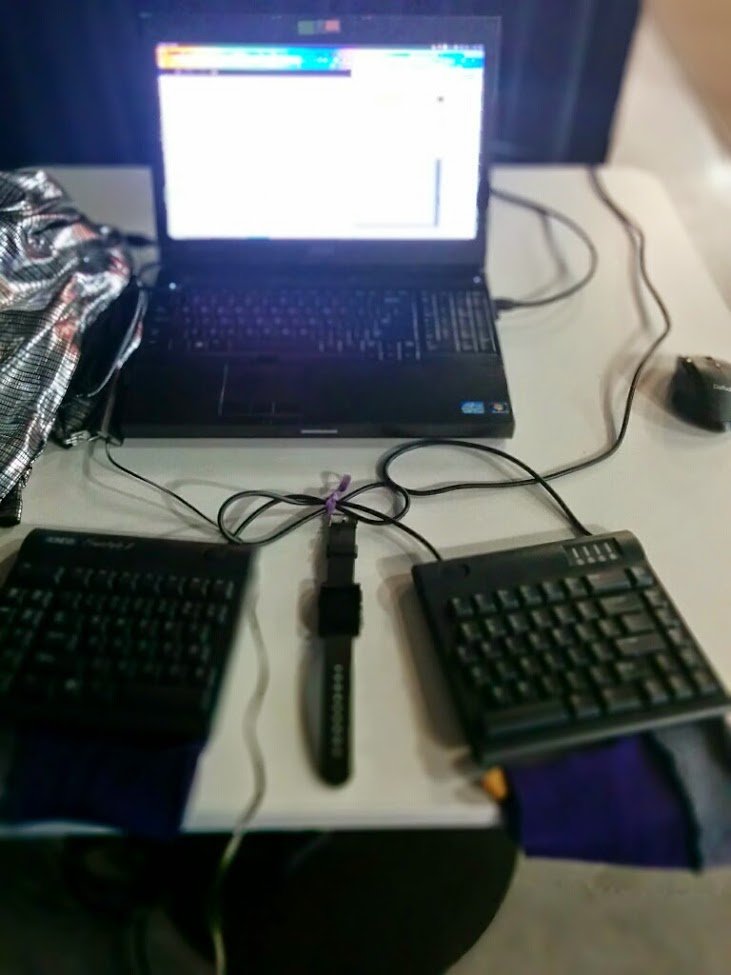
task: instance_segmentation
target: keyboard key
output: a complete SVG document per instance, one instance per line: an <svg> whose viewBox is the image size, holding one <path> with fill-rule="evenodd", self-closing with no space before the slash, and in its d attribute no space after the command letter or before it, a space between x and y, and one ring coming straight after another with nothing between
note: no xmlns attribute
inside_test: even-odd
<svg viewBox="0 0 731 975"><path fill-rule="evenodd" d="M599 621L597 625L602 636L606 638L615 638L622 635L623 631L617 622L615 618L607 618Z"/></svg>
<svg viewBox="0 0 731 975"><path fill-rule="evenodd" d="M74 654L78 648L79 644L79 633L72 633L62 630L45 630L39 641L40 645L45 649L50 650L59 650Z"/></svg>
<svg viewBox="0 0 731 975"><path fill-rule="evenodd" d="M210 586L210 582L207 578L194 577L187 580L184 586L182 595L189 599L203 600L207 598Z"/></svg>
<svg viewBox="0 0 731 975"><path fill-rule="evenodd" d="M596 640L598 635L598 629L591 623L584 622L576 625L574 629L577 640L583 643L590 643Z"/></svg>
<svg viewBox="0 0 731 975"><path fill-rule="evenodd" d="M541 675L542 669L539 663L534 657L525 656L518 659L518 664L520 672L527 678L536 677Z"/></svg>
<svg viewBox="0 0 731 975"><path fill-rule="evenodd" d="M655 616L660 624L665 627L672 627L678 624L679 620L676 614L669 606L659 608L655 609Z"/></svg>
<svg viewBox="0 0 731 975"><path fill-rule="evenodd" d="M569 720L569 712L561 700L551 700L517 707L487 715L485 719L486 731L489 736L505 736L519 731L538 730L564 724Z"/></svg>
<svg viewBox="0 0 731 975"><path fill-rule="evenodd" d="M575 577L570 577L564 580L564 584L570 596L574 599L580 599L585 596L588 592L586 584L581 578Z"/></svg>
<svg viewBox="0 0 731 975"><path fill-rule="evenodd" d="M528 585L518 586L518 592L524 606L528 608L540 607L543 603L543 597L540 590L536 586Z"/></svg>
<svg viewBox="0 0 731 975"><path fill-rule="evenodd" d="M679 669L679 664L674 658L667 654L658 654L653 658L655 666L661 675L670 676L678 673Z"/></svg>
<svg viewBox="0 0 731 975"><path fill-rule="evenodd" d="M470 683L475 688L479 689L489 683L490 679L487 668L483 664L476 663L469 667L467 672Z"/></svg>
<svg viewBox="0 0 731 975"><path fill-rule="evenodd" d="M631 683L650 676L650 668L640 660L626 660L614 663L614 670L617 680L622 683Z"/></svg>
<svg viewBox="0 0 731 975"><path fill-rule="evenodd" d="M563 625L577 622L578 618L575 608L571 604L567 603L562 605L556 606L553 611L555 619L559 624Z"/></svg>
<svg viewBox="0 0 731 975"><path fill-rule="evenodd" d="M695 670L692 672L691 679L699 694L706 696L720 692L721 689L717 681L709 671L705 670Z"/></svg>
<svg viewBox="0 0 731 975"><path fill-rule="evenodd" d="M564 669L564 663L561 656L556 651L551 651L543 654L542 661L544 670L549 673L561 673Z"/></svg>
<svg viewBox="0 0 731 975"><path fill-rule="evenodd" d="M688 641L687 635L681 627L676 626L668 629L667 628L666 635L672 645L676 648L682 648L687 645Z"/></svg>
<svg viewBox="0 0 731 975"><path fill-rule="evenodd" d="M205 610L205 619L221 627L227 624L229 617L229 611L227 606L223 605L209 604Z"/></svg>
<svg viewBox="0 0 731 975"><path fill-rule="evenodd" d="M576 671L565 674L564 679L568 692L582 692L591 687L589 679L585 671Z"/></svg>
<svg viewBox="0 0 731 975"><path fill-rule="evenodd" d="M65 571L63 566L43 564L23 561L14 566L14 579L29 588L54 588L60 584L64 577Z"/></svg>
<svg viewBox="0 0 731 975"><path fill-rule="evenodd" d="M627 593L629 594L602 598L598 601L605 614L611 616L642 611L643 607L641 600L636 594L632 593Z"/></svg>
<svg viewBox="0 0 731 975"><path fill-rule="evenodd" d="M233 598L235 591L235 586L233 580L225 579L217 579L214 583L211 589L211 598L227 602Z"/></svg>
<svg viewBox="0 0 731 975"><path fill-rule="evenodd" d="M649 616L643 612L624 615L620 619L626 632L630 634L637 634L649 632L655 629L653 622Z"/></svg>
<svg viewBox="0 0 731 975"><path fill-rule="evenodd" d="M525 614L518 612L508 614L507 620L512 633L517 635L525 633L529 631L530 627L529 619Z"/></svg>
<svg viewBox="0 0 731 975"><path fill-rule="evenodd" d="M469 666L477 661L477 654L475 649L471 646L460 644L455 647L455 656L461 665L465 667Z"/></svg>
<svg viewBox="0 0 731 975"><path fill-rule="evenodd" d="M656 678L649 678L642 681L641 688L644 697L647 703L652 706L660 706L669 702L669 695L664 683Z"/></svg>
<svg viewBox="0 0 731 975"><path fill-rule="evenodd" d="M649 606L655 609L666 607L668 605L668 601L662 592L656 588L646 590L643 594L645 600Z"/></svg>
<svg viewBox="0 0 731 975"><path fill-rule="evenodd" d="M538 686L542 695L546 698L554 698L561 694L561 690L555 676L551 674L552 675L546 675L539 679Z"/></svg>
<svg viewBox="0 0 731 975"><path fill-rule="evenodd" d="M574 646L566 649L566 658L570 666L577 668L584 667L592 662L591 656L588 648L581 646Z"/></svg>
<svg viewBox="0 0 731 975"><path fill-rule="evenodd" d="M530 649L535 652L543 652L549 650L552 646L547 629L540 631L533 631L527 634L527 644Z"/></svg>
<svg viewBox="0 0 731 975"><path fill-rule="evenodd" d="M173 574L160 577L159 592L166 597L176 597L180 598L183 597L186 580L179 576Z"/></svg>
<svg viewBox="0 0 731 975"><path fill-rule="evenodd" d="M497 611L497 606L495 600L491 594L477 594L472 597L472 601L476 612L481 615L489 615Z"/></svg>
<svg viewBox="0 0 731 975"><path fill-rule="evenodd" d="M494 707L501 708L509 707L515 702L512 694L507 688L500 686L495 686L488 689L488 703Z"/></svg>
<svg viewBox="0 0 731 975"><path fill-rule="evenodd" d="M488 660L495 659L501 656L503 651L499 640L492 641L482 640L474 650L484 660Z"/></svg>
<svg viewBox="0 0 731 975"><path fill-rule="evenodd" d="M607 687L615 683L614 678L608 667L603 665L595 665L588 670L593 684L598 688Z"/></svg>
<svg viewBox="0 0 731 975"><path fill-rule="evenodd" d="M594 661L599 664L608 663L614 660L614 652L610 644L601 640L597 640L588 647L588 651Z"/></svg>
<svg viewBox="0 0 731 975"><path fill-rule="evenodd" d="M47 609L53 601L54 597L53 592L46 590L35 589L29 591L26 600L26 605L38 609Z"/></svg>
<svg viewBox="0 0 731 975"><path fill-rule="evenodd" d="M503 651L506 655L515 656L520 656L525 653L528 647L523 636L513 635L502 637Z"/></svg>
<svg viewBox="0 0 731 975"><path fill-rule="evenodd" d="M586 622L592 622L598 620L601 615L597 604L590 600L585 600L578 603L576 607L579 617Z"/></svg>
<svg viewBox="0 0 731 975"><path fill-rule="evenodd" d="M639 588L644 588L654 586L655 580L651 572L645 566L635 566L628 570L631 577L635 585Z"/></svg>
<svg viewBox="0 0 731 975"><path fill-rule="evenodd" d="M539 694L536 686L532 681L524 680L519 680L514 682L513 687L513 692L516 699L519 703L526 703L538 700Z"/></svg>
<svg viewBox="0 0 731 975"><path fill-rule="evenodd" d="M632 687L623 686L621 687L605 687L601 692L601 697L605 708L609 714L614 714L641 709L642 703L641 699L637 691Z"/></svg>
<svg viewBox="0 0 731 975"><path fill-rule="evenodd" d="M44 615L42 610L34 609L29 607L20 610L17 616L16 623L25 629L32 630L36 630Z"/></svg>
<svg viewBox="0 0 731 975"><path fill-rule="evenodd" d="M543 582L540 587L547 602L552 603L557 603L563 601L566 597L565 591L561 583L557 581Z"/></svg>
<svg viewBox="0 0 731 975"><path fill-rule="evenodd" d="M619 653L626 656L637 656L661 651L666 649L666 644L662 637L657 633L649 633L644 635L625 637L617 640L615 645Z"/></svg>
<svg viewBox="0 0 731 975"><path fill-rule="evenodd" d="M588 720L601 716L601 709L593 695L584 693L570 695L569 702L571 710L576 718L580 720Z"/></svg>
<svg viewBox="0 0 731 975"><path fill-rule="evenodd" d="M507 659L504 659L496 662L491 667L497 681L504 683L518 676L518 668L513 662Z"/></svg>
<svg viewBox="0 0 731 975"><path fill-rule="evenodd" d="M501 618L497 617L487 618L483 623L484 632L488 639L493 640L507 635L508 631L506 624Z"/></svg>
<svg viewBox="0 0 731 975"><path fill-rule="evenodd" d="M678 657L688 669L692 671L696 668L701 668L704 666L705 662L699 652L690 646L686 646L678 652Z"/></svg>
<svg viewBox="0 0 731 975"><path fill-rule="evenodd" d="M575 643L575 635L572 627L568 626L564 626L560 627L554 627L551 631L551 637L555 645L560 648L567 648L571 646Z"/></svg>
<svg viewBox="0 0 731 975"><path fill-rule="evenodd" d="M693 696L693 687L687 679L679 674L673 674L668 677L667 682L670 690L676 701L687 700Z"/></svg>
<svg viewBox="0 0 731 975"><path fill-rule="evenodd" d="M468 598L460 597L455 597L450 600L448 606L448 610L451 617L456 620L461 621L471 619L474 615L473 607Z"/></svg>
<svg viewBox="0 0 731 975"><path fill-rule="evenodd" d="M539 609L531 611L530 616L534 626L538 627L540 629L552 627L554 622L553 617L550 611L546 609Z"/></svg>
<svg viewBox="0 0 731 975"><path fill-rule="evenodd" d="M590 574L585 578L593 594L601 595L621 591L631 588L631 584L629 578L623 570L607 570Z"/></svg>
<svg viewBox="0 0 731 975"><path fill-rule="evenodd" d="M520 602L516 593L509 589L499 589L496 593L497 600L501 608L506 611L515 610L520 608Z"/></svg>

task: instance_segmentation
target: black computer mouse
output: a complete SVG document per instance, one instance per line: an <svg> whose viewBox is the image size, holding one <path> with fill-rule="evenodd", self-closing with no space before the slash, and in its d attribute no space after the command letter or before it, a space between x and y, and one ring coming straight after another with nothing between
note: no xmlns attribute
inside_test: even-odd
<svg viewBox="0 0 731 975"><path fill-rule="evenodd" d="M709 356L695 356L693 357L680 357L677 362L676 370L670 385L670 402L676 413L686 420L705 429L716 431L731 430L731 364Z"/></svg>

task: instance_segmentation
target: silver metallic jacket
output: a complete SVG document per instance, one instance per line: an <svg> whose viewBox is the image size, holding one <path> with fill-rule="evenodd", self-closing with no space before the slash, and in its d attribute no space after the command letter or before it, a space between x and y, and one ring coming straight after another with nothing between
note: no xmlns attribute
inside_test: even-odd
<svg viewBox="0 0 731 975"><path fill-rule="evenodd" d="M78 362L84 334L127 285L131 275L131 264L119 236L93 224L80 213L62 188L43 171L0 172L0 502L27 477L30 466L45 444Z"/></svg>

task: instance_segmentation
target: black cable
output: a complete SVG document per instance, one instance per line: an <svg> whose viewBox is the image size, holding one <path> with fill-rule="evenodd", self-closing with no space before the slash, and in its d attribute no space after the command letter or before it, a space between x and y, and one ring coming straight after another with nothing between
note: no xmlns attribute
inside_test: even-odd
<svg viewBox="0 0 731 975"><path fill-rule="evenodd" d="M218 511L217 524L220 532L229 542L242 542L241 533L258 517L279 504L301 507L310 507L314 509L302 516L291 520L278 529L265 536L260 536L249 543L259 545L267 545L279 540L313 519L327 514L326 499L315 495L299 494L286 495L262 490L246 490L233 494L223 502ZM359 522L371 525L387 525L398 529L421 543L437 560L441 560L441 555L431 543L419 533L401 522L410 507L410 500L407 493L400 487L393 488L382 482L373 482L358 488L335 501L335 509ZM386 488L402 501L401 507L393 516L367 506L355 503L353 499L367 492ZM239 501L249 498L265 498L265 502L251 513L232 530L226 524L226 515L230 507Z"/></svg>
<svg viewBox="0 0 731 975"><path fill-rule="evenodd" d="M551 497L564 514L571 525L579 534L586 535L592 534L575 515L566 503L544 477L518 458L498 448L474 442L448 438L425 439L404 444L385 455L378 463L378 470L380 478L395 491L400 489L413 497L430 497L458 491L474 490L486 488L536 484L541 486ZM436 487L426 488L408 488L394 480L390 473L390 469L394 461L409 452L430 447L455 447L499 457L519 467L530 475L530 479L502 481L484 481L456 482Z"/></svg>
<svg viewBox="0 0 731 975"><path fill-rule="evenodd" d="M608 459L620 448L626 436L634 400L641 377L650 361L672 330L672 319L666 304L650 277L647 265L645 233L609 195L594 168L587 171L591 187L602 202L618 219L627 233L637 259L636 268L638 279L650 292L664 320L663 330L642 356L631 378L619 431L609 446L582 460L550 471L541 475L543 481L548 482L591 467ZM415 449L431 446L452 445L454 441L434 439L429 439L401 444L380 459L378 466L378 476L393 488L400 487L413 497L445 493L452 490L464 490L472 488L505 488L529 486L541 482L535 477L528 478L449 484L436 489L413 489L397 482L390 472L392 465L403 455ZM479 449L477 445L465 443L467 447Z"/></svg>
<svg viewBox="0 0 731 975"><path fill-rule="evenodd" d="M647 267L645 232L611 198L595 170L589 171L590 185L603 204L611 210L626 230L637 259L638 283L644 284L654 299L664 319L664 328L641 358L632 376L619 429L613 441L605 448L587 458L541 474L519 459L497 448L462 440L433 438L404 443L387 453L378 462L378 481L363 486L335 500L334 509L366 524L394 526L419 542L438 560L442 557L428 540L401 522L410 508L411 498L434 496L456 491L540 485L550 496L575 530L584 535L591 534L548 482L593 466L611 457L623 443L627 432L635 395L644 369L672 330L672 321L668 308L651 279ZM241 535L257 518L278 505L311 508L307 513L293 519L268 535L256 539L250 544L263 545L279 540L315 518L331 513L322 497L305 494L283 494L259 490L237 492L223 502L214 521L180 495L124 466L113 458L108 439L105 443L107 457L111 464L124 473L170 496L217 530L231 543L243 543ZM433 488L410 488L398 482L391 474L392 465L400 458L411 451L437 446L456 447L496 456L523 469L529 476L525 478L450 483ZM401 504L393 516L355 502L354 498L366 492L386 488ZM247 498L264 499L262 503L232 530L226 524L225 515L234 503ZM571 225L574 222L548 207L499 191L502 197ZM579 235L590 241L583 231ZM591 243L592 255L596 250Z"/></svg>
<svg viewBox="0 0 731 975"><path fill-rule="evenodd" d="M111 455L111 440L105 439L105 454L112 466L139 481L162 492L184 506L219 532L230 543L263 546L279 540L314 519L329 514L325 498L313 495L299 494L288 495L262 490L250 490L237 492L222 502L215 521L179 494L122 464ZM400 521L410 509L410 499L402 488L390 488L386 483L374 482L357 488L335 501L335 509L362 523L376 526L384 525L396 528L422 544L437 560L441 560L441 554L425 537ZM258 517L279 504L297 507L309 507L313 509L303 516L294 519L269 534L250 541L241 537L241 533ZM368 491L385 489L401 500L401 505L394 515L389 515L376 509L355 503L353 499ZM265 502L245 518L232 530L226 525L225 514L234 503L247 498L265 498Z"/></svg>
<svg viewBox="0 0 731 975"><path fill-rule="evenodd" d="M490 195L502 201L531 211L543 218L551 220L561 224L573 232L585 245L588 251L590 260L589 268L582 277L564 290L542 298L519 300L521 299L497 298L494 303L495 309L498 314L516 309L527 309L547 306L569 298L588 285L597 272L599 261L598 249L586 230L569 216L551 207L510 192L493 188Z"/></svg>
<svg viewBox="0 0 731 975"><path fill-rule="evenodd" d="M167 495L183 505L214 528L218 528L216 521L212 519L195 506L180 495L168 488L153 481L118 462L111 454L109 439L104 439L106 456L110 464L122 472Z"/></svg>

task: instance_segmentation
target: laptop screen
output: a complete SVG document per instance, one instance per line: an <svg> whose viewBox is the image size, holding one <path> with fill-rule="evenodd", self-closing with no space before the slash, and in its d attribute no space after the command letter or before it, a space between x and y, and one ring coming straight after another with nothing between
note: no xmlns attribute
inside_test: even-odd
<svg viewBox="0 0 731 975"><path fill-rule="evenodd" d="M483 45L356 46L163 44L155 48L168 236L175 240L364 240L459 241L476 238L486 52Z"/></svg>

